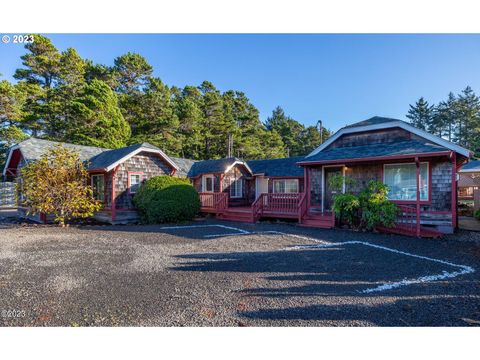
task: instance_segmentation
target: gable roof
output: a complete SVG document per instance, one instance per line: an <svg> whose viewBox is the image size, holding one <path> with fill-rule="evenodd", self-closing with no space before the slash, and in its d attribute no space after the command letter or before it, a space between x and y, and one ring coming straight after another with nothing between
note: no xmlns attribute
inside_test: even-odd
<svg viewBox="0 0 480 360"><path fill-rule="evenodd" d="M122 148L105 151L91 158L88 166L88 170L100 169L107 171L111 170L121 163L141 152L147 152L159 154L163 158L175 169L178 170L178 165L173 162L162 150L151 144L145 142L140 144L136 144Z"/></svg>
<svg viewBox="0 0 480 360"><path fill-rule="evenodd" d="M459 171L460 172L480 172L480 160L472 160L474 161L470 161L462 167Z"/></svg>
<svg viewBox="0 0 480 360"><path fill-rule="evenodd" d="M66 148L73 150L78 152L81 160L84 161L89 159L98 154L108 149L91 146L78 145L67 143L63 143L52 141L35 138L29 138L17 144L14 148L20 149L23 156L26 161L31 161L38 160L46 150L60 144Z"/></svg>
<svg viewBox="0 0 480 360"><path fill-rule="evenodd" d="M431 134L423 130L419 129L404 121L396 119L375 116L369 119L343 127L321 145L307 155L305 161L308 161L313 156L322 151L342 136L346 134L392 128L401 128L419 136L434 144L442 146L452 151L454 151L468 158L473 154L469 150L462 147L437 136Z"/></svg>
<svg viewBox="0 0 480 360"><path fill-rule="evenodd" d="M304 157L300 156L299 157L281 158L276 159L258 160L251 160L247 162L250 167L255 175L259 174L263 174L264 176L281 177L304 177L304 169L298 166L297 162L301 161Z"/></svg>
<svg viewBox="0 0 480 360"><path fill-rule="evenodd" d="M388 143L379 143L367 145L350 147L341 147L329 149L319 152L299 162L299 164L313 162L346 160L370 158L373 158L385 156L404 156L421 153L431 153L446 152L450 151L446 148L435 144L427 143L415 140L409 140L405 141Z"/></svg>
<svg viewBox="0 0 480 360"><path fill-rule="evenodd" d="M96 147L71 144L45 140L36 138L29 138L10 148L9 154L3 172L5 176L6 170L14 150L20 150L26 162L38 160L46 150L60 144L64 147L78 152L81 160L87 163L87 170L102 170L109 171L122 162L142 151L156 153L163 157L172 167L178 170L178 166L160 149L148 143L137 144L117 149L107 149Z"/></svg>
<svg viewBox="0 0 480 360"><path fill-rule="evenodd" d="M196 177L203 174L212 173L224 173L232 167L237 164L244 165L251 174L252 172L250 168L247 163L235 157L231 157L229 158L225 158L213 160L196 161L192 165L188 173L188 177Z"/></svg>

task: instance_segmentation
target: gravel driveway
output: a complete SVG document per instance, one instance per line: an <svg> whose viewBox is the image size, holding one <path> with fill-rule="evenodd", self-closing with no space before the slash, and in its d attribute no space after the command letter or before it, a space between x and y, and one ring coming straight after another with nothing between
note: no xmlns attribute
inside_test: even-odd
<svg viewBox="0 0 480 360"><path fill-rule="evenodd" d="M473 326L480 325L480 247L469 239L480 234L465 232L439 240L419 239L389 235L358 233L349 231L308 229L286 224L240 224L229 222L201 221L176 227L154 226L100 226L63 228L8 225L0 226L0 325L7 326L310 326Z"/></svg>

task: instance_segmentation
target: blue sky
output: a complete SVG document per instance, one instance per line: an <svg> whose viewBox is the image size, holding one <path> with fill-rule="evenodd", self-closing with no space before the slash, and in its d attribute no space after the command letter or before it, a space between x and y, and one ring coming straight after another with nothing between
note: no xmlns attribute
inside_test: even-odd
<svg viewBox="0 0 480 360"><path fill-rule="evenodd" d="M166 84L182 87L186 85L198 85L204 80L212 81L222 92L231 89L244 91L259 110L262 121L267 118L275 106L281 105L289 115L306 125L314 125L318 119L322 119L326 127L335 130L344 125L378 115L404 119L409 105L422 96L431 102L437 102L446 98L449 91L459 93L467 84L480 94L480 35L219 35L172 35L106 35L48 34L60 51L70 47L75 47L82 57L111 66L115 57L129 51L141 53L153 66L155 75L160 77ZM4 78L11 80L15 69L21 65L20 56L26 52L21 45L0 43L0 71Z"/></svg>

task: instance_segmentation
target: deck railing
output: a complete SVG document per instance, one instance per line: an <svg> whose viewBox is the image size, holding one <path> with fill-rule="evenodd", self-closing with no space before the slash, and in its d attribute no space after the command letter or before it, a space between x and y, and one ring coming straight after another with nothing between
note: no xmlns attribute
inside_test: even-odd
<svg viewBox="0 0 480 360"><path fill-rule="evenodd" d="M201 206L202 209L215 210L217 205L218 204L226 198L226 199L228 203L228 194L220 192L200 192L199 195ZM222 205L223 207L223 203L221 203Z"/></svg>
<svg viewBox="0 0 480 360"><path fill-rule="evenodd" d="M303 193L299 201L298 208L298 221L301 225L302 221L302 220L307 213L308 210L306 193Z"/></svg>
<svg viewBox="0 0 480 360"><path fill-rule="evenodd" d="M277 213L286 214L298 214L298 206L302 193L264 193L260 195L262 199L261 201L262 211L265 212Z"/></svg>
<svg viewBox="0 0 480 360"><path fill-rule="evenodd" d="M417 226L417 215L416 208L412 206L400 205L396 205L399 209L399 211L397 217L396 224L400 225L406 229L407 230L413 232L411 233L416 232Z"/></svg>

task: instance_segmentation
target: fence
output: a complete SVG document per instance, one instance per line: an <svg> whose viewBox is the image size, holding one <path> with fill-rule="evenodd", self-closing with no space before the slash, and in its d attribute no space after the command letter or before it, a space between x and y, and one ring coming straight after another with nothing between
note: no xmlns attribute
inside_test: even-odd
<svg viewBox="0 0 480 360"><path fill-rule="evenodd" d="M15 185L14 183L10 182L0 182L0 207L14 207L16 206Z"/></svg>

